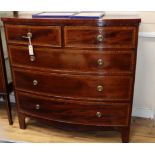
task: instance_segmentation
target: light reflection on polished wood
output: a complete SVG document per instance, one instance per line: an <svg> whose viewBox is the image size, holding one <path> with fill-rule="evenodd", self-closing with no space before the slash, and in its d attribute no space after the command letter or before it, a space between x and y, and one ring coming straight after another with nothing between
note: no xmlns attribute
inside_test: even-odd
<svg viewBox="0 0 155 155"><path fill-rule="evenodd" d="M24 130L19 129L18 118L14 107L13 110L13 116L14 122L13 126L10 126L7 121L7 117L5 109L0 102L0 140L4 140L5 139L19 142L23 142L52 143L101 143L121 143L120 133L113 131L82 131L84 132L72 131L62 130L52 126L44 125L44 126L40 123L33 120L28 120L27 118L28 123L27 128L28 129ZM130 143L155 143L155 128L153 125L153 121L149 119L139 118L133 118L132 121L130 139Z"/></svg>

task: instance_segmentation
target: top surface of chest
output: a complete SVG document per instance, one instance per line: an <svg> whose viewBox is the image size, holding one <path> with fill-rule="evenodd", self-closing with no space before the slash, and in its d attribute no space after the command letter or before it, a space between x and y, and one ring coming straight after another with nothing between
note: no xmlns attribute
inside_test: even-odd
<svg viewBox="0 0 155 155"><path fill-rule="evenodd" d="M97 26L117 25L139 25L139 24L141 20L138 16L128 16L122 15L124 16L111 15L107 15L103 16L103 18L96 19L86 18L81 18L77 19L71 18L32 18L32 15L30 14L20 14L16 17L12 16L2 18L2 21L6 23L19 24L41 25L72 25L77 26L81 25L90 26L90 25Z"/></svg>

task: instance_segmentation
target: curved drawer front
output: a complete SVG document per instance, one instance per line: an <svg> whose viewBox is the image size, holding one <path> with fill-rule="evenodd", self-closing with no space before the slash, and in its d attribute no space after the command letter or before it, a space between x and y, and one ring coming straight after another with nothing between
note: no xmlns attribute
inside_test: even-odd
<svg viewBox="0 0 155 155"><path fill-rule="evenodd" d="M120 26L114 27L99 27L83 26L79 27L71 26L66 26L64 29L65 42L65 46L68 47L87 48L96 48L100 47L107 48L135 48L136 46L136 28L134 27Z"/></svg>
<svg viewBox="0 0 155 155"><path fill-rule="evenodd" d="M132 77L128 76L92 76L82 75L84 76L78 75L57 74L53 73L44 73L27 70L27 71L18 70L14 70L13 72L15 83L15 88L19 90L22 90L37 93L41 93L45 95L48 95L57 97L70 98L87 100L130 100L131 98Z"/></svg>
<svg viewBox="0 0 155 155"><path fill-rule="evenodd" d="M87 73L93 73L100 74L101 72L106 73L131 73L133 72L135 51L106 51L100 52L102 51L80 50L64 50L45 48L34 48L35 55L34 56L32 60L30 56L29 56L27 47L9 46L10 57L11 59L11 63L13 66L17 66L30 67L28 68L34 67L37 69L46 69L58 71L80 72Z"/></svg>
<svg viewBox="0 0 155 155"><path fill-rule="evenodd" d="M61 47L61 30L60 26L37 26L19 25L5 25L6 35L8 42L9 43L24 44L28 45L29 43L28 38L26 38L28 33L30 33L32 34L31 38L33 46L34 45L44 46L57 47Z"/></svg>
<svg viewBox="0 0 155 155"><path fill-rule="evenodd" d="M36 95L32 95L28 93L24 93L16 92L16 95L19 105L20 112L22 112L39 117L45 118L51 120L59 121L64 122L89 125L106 125L111 126L115 125L119 126L119 125L123 126L128 124L128 120L129 110L130 105L128 104L117 104L117 103L109 105L109 103L105 103L98 105L92 104L88 104L90 103L84 104L74 103L68 100L67 101L57 100L50 98L41 97Z"/></svg>

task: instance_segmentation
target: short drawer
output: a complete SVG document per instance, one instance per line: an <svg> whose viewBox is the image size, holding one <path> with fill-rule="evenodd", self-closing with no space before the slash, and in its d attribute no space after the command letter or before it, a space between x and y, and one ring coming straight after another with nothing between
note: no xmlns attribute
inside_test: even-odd
<svg viewBox="0 0 155 155"><path fill-rule="evenodd" d="M90 125L103 125L114 126L112 125L123 126L128 125L128 118L130 110L130 105L126 103L122 103L120 104L116 103L112 104L106 103L97 104L96 106L96 103L91 104L87 103L88 104L82 104L78 103L68 100L56 100L51 98L43 97L35 95L32 95L28 93L22 93L17 91L16 94L18 104L20 112L23 112L28 114L29 115L38 117L42 117L42 118L56 121L72 123Z"/></svg>
<svg viewBox="0 0 155 155"><path fill-rule="evenodd" d="M85 100L95 100L99 101L110 100L128 100L128 102L131 98L132 86L132 77L128 76L98 76L78 75L64 74L48 73L36 72L33 70L28 70L14 69L13 74L15 82L15 89L27 91L52 96L65 98L69 98Z"/></svg>
<svg viewBox="0 0 155 155"><path fill-rule="evenodd" d="M8 42L8 43L25 44L27 45L29 43L28 38L25 38L29 32L30 33L32 34L31 38L33 46L34 45L44 46L57 47L61 47L61 27L57 26L39 26L21 25L5 25L6 35Z"/></svg>
<svg viewBox="0 0 155 155"><path fill-rule="evenodd" d="M120 26L114 27L116 26L110 27L100 27L84 26L78 27L80 26L66 26L64 29L65 46L68 47L87 48L130 48L135 48L136 44L136 28L134 27Z"/></svg>
<svg viewBox="0 0 155 155"><path fill-rule="evenodd" d="M9 51L11 60L11 64L14 66L18 66L31 68L33 67L36 69L41 69L46 70L44 69L59 71L77 72L84 73L92 73L96 74L107 73L107 74L132 73L134 70L134 66L135 52L133 51L105 51L83 50L67 50L63 49L39 48L34 48L35 55L31 57L29 56L27 47L17 46L9 46Z"/></svg>

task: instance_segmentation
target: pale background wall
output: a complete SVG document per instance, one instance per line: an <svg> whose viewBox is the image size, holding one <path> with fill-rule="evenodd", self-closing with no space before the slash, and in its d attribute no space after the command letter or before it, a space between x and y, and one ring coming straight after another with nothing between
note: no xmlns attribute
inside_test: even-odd
<svg viewBox="0 0 155 155"><path fill-rule="evenodd" d="M129 15L127 14L134 15L138 15L141 19L142 17L142 22L140 26L140 30L138 47L137 66L136 71L135 88L134 93L133 114L135 116L146 117L153 118L153 116L155 120L155 12L116 12L112 12L108 11L110 12L106 12L106 14L114 14ZM0 12L0 14L4 15L9 12ZM143 32L147 32L145 33L143 35ZM22 13L24 12L19 12Z"/></svg>
<svg viewBox="0 0 155 155"><path fill-rule="evenodd" d="M137 65L136 72L135 87L134 96L133 115L136 115L145 117L149 117L153 118L155 115L155 37L151 36L155 31L155 12L138 12L139 16L142 18L142 22L140 26L140 33L143 32L150 32L150 37L148 34L148 37L143 36L142 38L140 35L139 40L138 48Z"/></svg>

